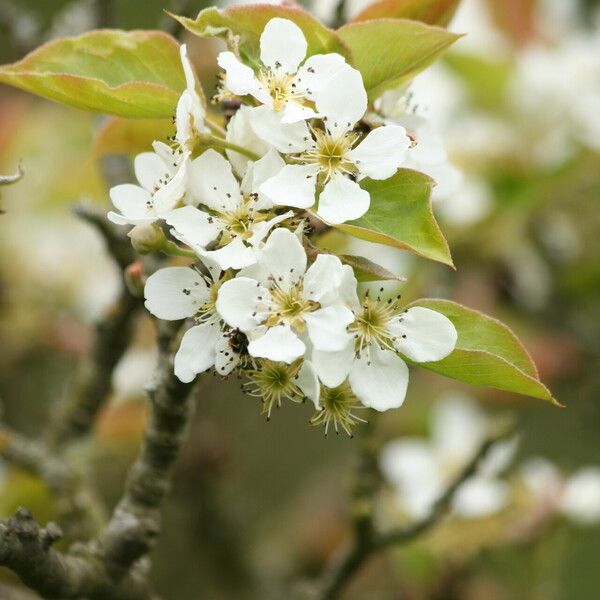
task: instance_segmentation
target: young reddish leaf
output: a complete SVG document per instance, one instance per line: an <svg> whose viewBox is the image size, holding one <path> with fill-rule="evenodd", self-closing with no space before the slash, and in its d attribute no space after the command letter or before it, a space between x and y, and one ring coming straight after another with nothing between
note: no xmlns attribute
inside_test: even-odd
<svg viewBox="0 0 600 600"><path fill-rule="evenodd" d="M548 401L560 405L543 383L539 379L538 372L529 354L515 335L508 327L495 319L451 301L432 299L422 299L414 302L409 306L420 306L432 309L445 315L452 321L458 332L457 346L451 355L440 361L428 363L418 363L424 368L463 382L490 387L521 394Z"/></svg>
<svg viewBox="0 0 600 600"><path fill-rule="evenodd" d="M409 19L423 22L431 25L446 26L452 19L460 3L460 0L378 0L365 7L351 22L360 22L374 19L391 18Z"/></svg>
<svg viewBox="0 0 600 600"><path fill-rule="evenodd" d="M387 90L395 88L409 80L436 60L460 35L452 33L438 27L433 27L420 22L398 19L383 19L374 21L351 23L338 30L339 37L348 45L353 55L353 64L361 73L370 99L374 100Z"/></svg>
<svg viewBox="0 0 600 600"><path fill-rule="evenodd" d="M127 117L161 118L173 115L178 98L185 85L185 81L179 55L179 46L175 39L167 34L156 31L139 31L99 30L89 32L77 37L53 40L37 49L18 62L0 67L0 81L55 101L84 110Z"/></svg>
<svg viewBox="0 0 600 600"><path fill-rule="evenodd" d="M401 169L391 178L381 181L367 179L360 185L371 194L371 204L368 212L358 220L335 226L336 228L352 236L372 242L393 246L450 266L453 264L448 245L433 215L430 198L433 180L421 173L407 169Z"/></svg>
<svg viewBox="0 0 600 600"><path fill-rule="evenodd" d="M173 15L186 29L201 37L222 37L226 39L231 50L238 51L241 57L252 63L258 63L260 51L260 37L265 26L272 18L278 17L291 20L302 29L308 44L308 55L336 52L350 59L351 53L334 31L329 29L308 12L298 7L263 4L236 6L223 9L213 7L202 10L195 19Z"/></svg>

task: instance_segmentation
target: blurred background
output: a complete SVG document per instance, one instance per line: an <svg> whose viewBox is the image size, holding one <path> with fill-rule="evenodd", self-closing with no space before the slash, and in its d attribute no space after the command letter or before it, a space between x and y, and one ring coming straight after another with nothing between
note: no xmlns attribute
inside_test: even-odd
<svg viewBox="0 0 600 600"><path fill-rule="evenodd" d="M449 185L436 188L434 209L449 240L457 271L390 249L328 234L320 243L326 247L361 253L409 279L400 289L407 302L422 296L445 296L500 318L514 329L531 352L544 380L566 409L505 393L466 386L414 369L405 406L381 416L377 424L383 484L377 512L382 527L391 527L418 513L420 499L407 497L410 486L394 466L403 463L397 439L412 439L429 461L414 477L437 470L439 477L452 468L451 444L439 431L456 431L464 441L481 435L482 423L509 415L519 424L519 442L489 477L502 486L490 503L481 498L456 509L454 517L414 544L387 552L371 560L342 594L344 599L485 600L591 600L600 597L600 329L600 3L593 0L464 0L450 28L466 34L440 62L417 77L411 89L410 110L429 119L448 151ZM281 597L260 582L314 576L348 534L347 481L358 441L309 427L310 406L286 405L267 423L255 399L241 395L238 382L205 377L190 440L178 465L174 489L165 509L164 533L156 551L154 574L157 588L169 600ZM127 171L104 177L116 146L106 143L106 119L53 104L2 86L0 90L0 174L13 173L21 160L26 174L18 184L0 189L0 367L0 394L3 421L32 436L39 435L93 338L93 324L115 299L120 278L97 233L70 213L71 204L83 200L108 209L107 187L132 178ZM12 62L47 40L99 27L162 28L190 42L193 59L208 94L215 88L217 43L187 38L163 12L163 8L191 16L210 3L161 0L0 0L0 62ZM72 448L73 456L109 508L118 500L128 465L133 460L145 423L144 387L154 368L153 331L145 315L137 324L135 342L114 373L114 394L90 437ZM59 507L41 480L0 462L0 518L25 504L41 523L54 518ZM368 2L319 0L309 8L330 24L361 9ZM1 582L16 583L8 572L0 571Z"/></svg>

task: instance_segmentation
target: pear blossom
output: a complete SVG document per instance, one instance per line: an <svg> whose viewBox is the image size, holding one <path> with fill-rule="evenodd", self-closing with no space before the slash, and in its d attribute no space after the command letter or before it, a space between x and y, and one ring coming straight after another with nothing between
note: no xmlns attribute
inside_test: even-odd
<svg viewBox="0 0 600 600"><path fill-rule="evenodd" d="M542 505L581 525L591 525L600 522L600 466L585 466L577 470L570 476L563 475L555 465L547 459L540 457L535 457L528 460L520 467L519 474L521 480L531 495L536 505Z"/></svg>
<svg viewBox="0 0 600 600"><path fill-rule="evenodd" d="M260 56L261 64L257 73L250 67L242 63L233 52L228 51L220 53L217 59L219 66L225 70L224 84L225 92L239 96L251 95L283 123L292 123L317 116L316 112L305 102L314 100L315 96L332 75L345 64L345 58L336 53L313 55L305 60L308 45L302 30L290 20L281 18L273 18L266 25L260 37Z"/></svg>
<svg viewBox="0 0 600 600"><path fill-rule="evenodd" d="M440 200L448 198L460 187L462 179L462 173L448 161L448 156L441 137L434 127L430 120L421 115L416 113L416 106L412 110L409 105L412 98L412 92L404 85L396 89L387 91L375 101L375 107L377 111L384 119L386 124L403 126L411 142L403 167L422 172L430 176L437 183L432 191L432 200Z"/></svg>
<svg viewBox="0 0 600 600"><path fill-rule="evenodd" d="M112 203L119 212L111 211L107 216L110 221L120 225L129 224L133 225L148 224L163 218L183 199L186 193L189 152L180 152L171 150L168 146L159 142L154 142L154 152L145 152L137 155L134 161L134 171L139 184L122 184L112 187L109 192Z"/></svg>
<svg viewBox="0 0 600 600"><path fill-rule="evenodd" d="M199 256L214 261L223 269L239 269L256 263L256 254L253 249L265 238L273 227L293 216L291 211L281 214L269 213L267 209L271 208L271 203L250 190L256 189L262 181L280 168L283 161L276 152L269 153L251 166L241 187L233 174L230 163L214 150L209 149L191 163L189 168L190 192L197 202L205 206L210 212L191 206L185 206L171 211L165 218L166 222L173 227L173 235L196 251ZM208 245L217 245L218 249L206 250Z"/></svg>
<svg viewBox="0 0 600 600"><path fill-rule="evenodd" d="M305 209L312 207L318 197L319 203L317 213L325 221L335 224L358 218L368 211L370 203L370 193L361 188L358 181L366 177L382 180L391 177L405 160L410 142L403 127L396 125L386 125L376 128L364 137L353 129L367 109L367 96L360 72L347 65L332 76L315 98L316 108L324 123L322 128L302 122L290 124L278 123L271 113L259 107L253 111L251 118L255 133L287 156L290 164L285 165L278 174L263 183L259 190L274 203Z"/></svg>
<svg viewBox="0 0 600 600"><path fill-rule="evenodd" d="M260 139L251 126L250 117L253 108L246 105L241 105L236 111L229 121L226 128L226 142L240 146L252 152L259 157L263 157L272 147ZM249 165L252 161L248 157L233 150L227 148L226 153L227 157L231 164L236 175L243 177Z"/></svg>
<svg viewBox="0 0 600 600"><path fill-rule="evenodd" d="M353 392L363 405L381 411L401 406L404 400L409 379L408 368L399 353L416 362L430 362L442 360L454 350L457 339L457 332L451 321L442 314L427 308L417 306L402 310L397 302L374 300L368 295L359 303L355 290L356 281L353 275L354 285L346 288L354 314L354 319L348 328L349 340L345 347L336 351L326 351L315 347L312 359L320 379L328 387L338 387L347 377Z"/></svg>
<svg viewBox="0 0 600 600"><path fill-rule="evenodd" d="M297 236L283 227L273 231L264 245L259 251L257 263L241 271L237 277L224 283L219 291L216 306L219 313L227 324L246 333L249 338L248 352L251 356L284 362L289 364L305 354L307 338L315 348L334 351L343 348L347 341L346 327L353 319L352 311L341 301L340 291L352 270L335 256L320 254L312 265L307 269L307 256Z"/></svg>
<svg viewBox="0 0 600 600"><path fill-rule="evenodd" d="M180 48L181 61L186 81L186 89L180 97L177 105L175 118L176 128L175 141L184 149L193 150L199 135L209 134L210 131L206 124L206 113L204 97L187 54L187 47L184 43Z"/></svg>
<svg viewBox="0 0 600 600"><path fill-rule="evenodd" d="M226 375L239 365L242 357L241 350L245 344L245 336L226 325L216 311L215 303L220 283L220 269L208 262L210 277L191 267L168 267L157 271L148 278L144 291L146 308L155 316L164 320L178 320L192 318L195 323L184 335L174 360L175 375L183 382L191 382L196 375L214 367L219 374Z"/></svg>
<svg viewBox="0 0 600 600"><path fill-rule="evenodd" d="M431 438L404 438L389 442L382 450L379 461L382 472L395 491L398 505L412 518L424 518L429 514L436 502L456 475L472 458L485 438L488 420L473 401L461 395L450 394L439 400L431 414ZM517 439L513 439L497 444L479 464L477 473L463 483L453 496L452 509L456 516L469 519L486 517L494 514L506 507L510 498L509 486L498 477L510 464L517 449Z"/></svg>

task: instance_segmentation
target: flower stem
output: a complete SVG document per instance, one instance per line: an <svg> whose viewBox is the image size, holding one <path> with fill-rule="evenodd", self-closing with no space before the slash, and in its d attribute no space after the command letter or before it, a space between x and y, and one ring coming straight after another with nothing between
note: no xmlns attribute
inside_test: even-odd
<svg viewBox="0 0 600 600"><path fill-rule="evenodd" d="M259 155L244 147L233 143L221 138L214 136L207 136L206 142L217 148L226 149L232 150L249 158L250 159L255 161L261 158Z"/></svg>

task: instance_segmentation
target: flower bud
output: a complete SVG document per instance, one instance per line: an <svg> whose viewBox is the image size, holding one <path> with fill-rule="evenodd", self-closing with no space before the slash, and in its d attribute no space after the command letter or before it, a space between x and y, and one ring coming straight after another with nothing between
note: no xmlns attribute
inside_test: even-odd
<svg viewBox="0 0 600 600"><path fill-rule="evenodd" d="M127 287L131 294L136 297L143 297L146 277L145 278L143 263L139 260L137 260L124 269L124 280Z"/></svg>
<svg viewBox="0 0 600 600"><path fill-rule="evenodd" d="M128 236L130 237L133 248L142 256L161 249L165 241L165 237L163 232L160 227L155 224L141 224L135 226L129 231Z"/></svg>

